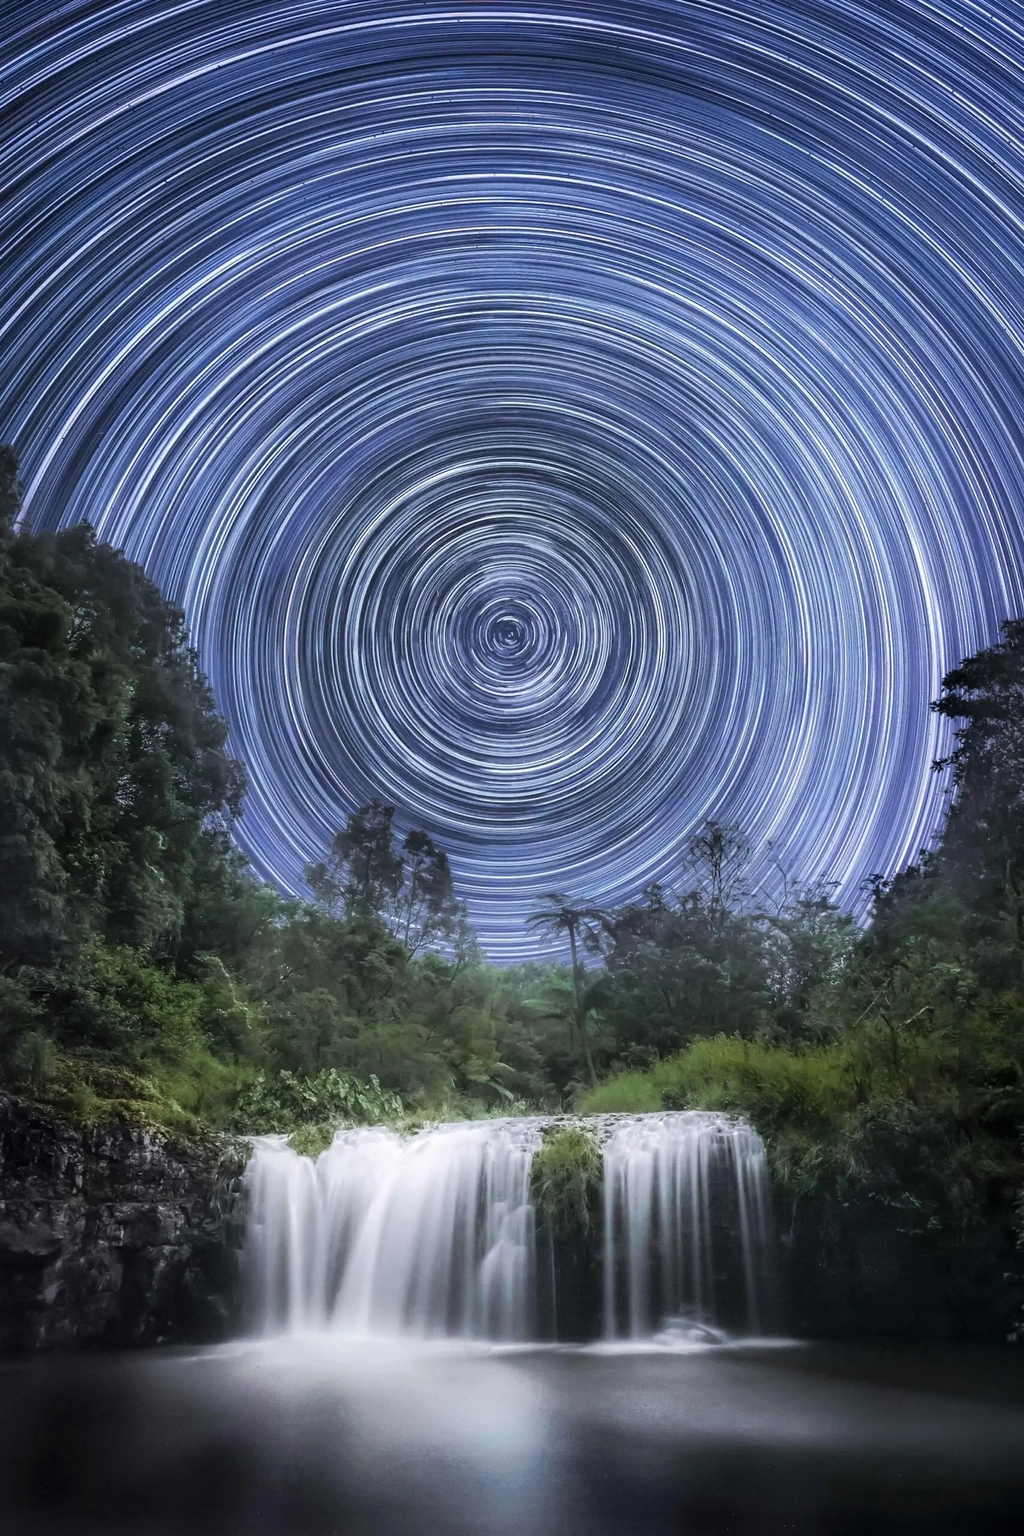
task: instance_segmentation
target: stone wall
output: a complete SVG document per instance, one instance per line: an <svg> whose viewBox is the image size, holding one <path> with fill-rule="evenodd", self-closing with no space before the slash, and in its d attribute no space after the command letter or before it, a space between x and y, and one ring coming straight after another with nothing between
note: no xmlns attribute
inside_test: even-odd
<svg viewBox="0 0 1024 1536"><path fill-rule="evenodd" d="M244 1158L232 1144L183 1145L164 1135L125 1124L86 1129L71 1126L12 1097L0 1094L0 1353L217 1341L236 1331L238 1305L238 1250L241 1240L240 1181Z"/></svg>

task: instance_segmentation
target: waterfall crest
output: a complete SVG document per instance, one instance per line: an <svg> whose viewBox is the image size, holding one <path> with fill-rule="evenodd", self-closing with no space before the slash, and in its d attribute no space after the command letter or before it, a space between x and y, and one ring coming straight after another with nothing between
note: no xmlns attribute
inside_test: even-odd
<svg viewBox="0 0 1024 1536"><path fill-rule="evenodd" d="M406 1138L381 1128L343 1131L315 1161L294 1153L283 1136L256 1137L247 1176L250 1216L244 1263L254 1323L262 1333L328 1329L351 1336L444 1337L520 1342L536 1338L536 1217L530 1192L530 1162L553 1118L536 1117L436 1126ZM762 1324L762 1276L767 1234L767 1175L763 1144L749 1126L715 1113L683 1112L651 1115L595 1117L584 1123L604 1146L604 1216L601 1243L604 1337L641 1339L672 1325L680 1315L708 1326L723 1320L754 1331Z"/></svg>

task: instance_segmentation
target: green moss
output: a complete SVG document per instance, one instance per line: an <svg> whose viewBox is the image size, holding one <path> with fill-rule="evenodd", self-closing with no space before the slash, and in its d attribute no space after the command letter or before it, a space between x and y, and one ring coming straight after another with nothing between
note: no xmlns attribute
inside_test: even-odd
<svg viewBox="0 0 1024 1536"><path fill-rule="evenodd" d="M59 1057L51 1064L48 1071L32 1085L29 1100L69 1123L86 1130L122 1122L191 1139L201 1134L203 1127L197 1116L183 1106L158 1080L117 1066L71 1057Z"/></svg>
<svg viewBox="0 0 1024 1536"><path fill-rule="evenodd" d="M603 1160L601 1150L594 1137L580 1126L557 1126L545 1132L542 1147L535 1153L531 1167L531 1189L539 1218L553 1229L561 1231L586 1231L590 1227L600 1194L603 1174Z"/></svg>
<svg viewBox="0 0 1024 1536"><path fill-rule="evenodd" d="M345 1128L343 1122L332 1120L313 1124L303 1125L292 1131L288 1138L288 1143L298 1154L315 1159L331 1145L338 1130Z"/></svg>

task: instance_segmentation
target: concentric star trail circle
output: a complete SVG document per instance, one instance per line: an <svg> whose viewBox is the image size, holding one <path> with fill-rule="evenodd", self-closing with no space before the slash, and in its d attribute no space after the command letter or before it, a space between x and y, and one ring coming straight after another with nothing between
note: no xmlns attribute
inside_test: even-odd
<svg viewBox="0 0 1024 1536"><path fill-rule="evenodd" d="M18 443L35 526L89 519L183 606L252 786L238 836L258 870L291 891L351 808L376 794L444 841L488 951L498 959L530 951L521 916L545 889L610 903L678 874L688 835L708 814L740 822L759 852L753 876L833 880L851 904L867 874L896 869L933 835L943 802L929 763L944 741L927 707L945 670L1024 608L1024 7L917 1L436 5L408 0L74 0L58 9L18 0L3 18L0 435Z"/></svg>

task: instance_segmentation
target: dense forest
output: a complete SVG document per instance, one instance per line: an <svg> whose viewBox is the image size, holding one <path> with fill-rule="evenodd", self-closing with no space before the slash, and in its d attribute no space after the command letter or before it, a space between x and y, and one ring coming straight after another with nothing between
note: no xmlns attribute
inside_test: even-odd
<svg viewBox="0 0 1024 1536"><path fill-rule="evenodd" d="M122 1115L179 1132L285 1130L313 1150L341 1124L566 1109L600 1111L695 1107L741 1111L762 1131L793 1224L812 1222L818 1243L836 1242L837 1209L918 1252L962 1255L943 1283L961 1291L963 1309L989 1306L988 1290L1022 1288L1024 1273L1014 1259L1024 1206L1024 621L1007 622L999 641L949 672L934 707L957 726L947 773L952 797L941 840L914 867L873 881L870 923L861 929L822 891L791 881L782 900L766 901L745 882L749 851L741 829L711 820L694 834L677 881L609 911L587 904L586 893L550 893L529 921L560 963L494 967L478 949L442 845L424 830L400 828L401 810L375 802L354 812L308 875L308 899L290 900L253 876L232 840L246 786L183 621L141 571L81 526L37 535L20 523L16 457L1 450L0 500L0 1075L6 1087L85 1122Z"/></svg>

